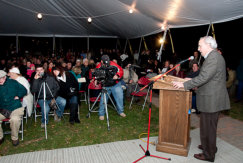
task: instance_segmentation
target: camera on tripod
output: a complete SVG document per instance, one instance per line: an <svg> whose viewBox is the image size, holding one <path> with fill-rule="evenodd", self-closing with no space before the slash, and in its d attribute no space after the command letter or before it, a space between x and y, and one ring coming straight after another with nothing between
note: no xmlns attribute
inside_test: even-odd
<svg viewBox="0 0 243 163"><path fill-rule="evenodd" d="M115 76L118 70L117 67L113 66L101 66L101 67L95 70L93 74L94 77L95 75L95 79L99 81L101 84L105 84L106 82L106 85L110 85L108 84L114 81L113 78L113 76Z"/></svg>

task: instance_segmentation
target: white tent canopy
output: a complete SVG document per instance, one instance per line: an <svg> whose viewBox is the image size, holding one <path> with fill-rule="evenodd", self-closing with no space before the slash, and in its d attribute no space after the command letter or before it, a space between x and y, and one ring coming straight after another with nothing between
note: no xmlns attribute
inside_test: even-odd
<svg viewBox="0 0 243 163"><path fill-rule="evenodd" d="M163 23L167 22L169 28L177 28L204 25L206 24L224 22L236 19L243 17L243 0L10 0L0 0L0 35L5 36L42 36L69 37L108 37L135 38L161 32L161 27ZM36 16L38 12L43 14L43 20L38 20ZM87 21L88 16L92 18L92 22L90 25ZM132 7L134 13L130 14L129 11Z"/></svg>

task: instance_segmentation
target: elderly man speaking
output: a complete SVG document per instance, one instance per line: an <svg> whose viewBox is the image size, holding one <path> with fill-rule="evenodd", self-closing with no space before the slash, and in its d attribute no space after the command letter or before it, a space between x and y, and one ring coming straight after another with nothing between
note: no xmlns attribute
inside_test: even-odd
<svg viewBox="0 0 243 163"><path fill-rule="evenodd" d="M205 36L199 40L199 44L198 49L201 53L201 54L205 59L198 76L194 78L183 83L181 82L173 82L174 88L183 88L187 90L198 87L196 92L197 96L197 106L199 111L201 112L200 117L200 133L201 145L198 146L199 149L203 150L203 153L196 154L193 156L197 159L201 160L214 162L215 157L215 153L217 152L216 142L217 124L220 111L230 109L230 105L229 98L226 87L226 67L224 58L216 51L217 45L215 39L210 36Z"/></svg>

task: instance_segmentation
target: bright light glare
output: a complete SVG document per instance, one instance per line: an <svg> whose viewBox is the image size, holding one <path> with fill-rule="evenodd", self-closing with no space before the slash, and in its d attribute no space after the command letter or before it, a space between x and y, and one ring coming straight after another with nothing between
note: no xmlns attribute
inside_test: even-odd
<svg viewBox="0 0 243 163"><path fill-rule="evenodd" d="M38 12L37 17L40 21L41 20L43 16L41 15L43 14L39 13Z"/></svg>
<svg viewBox="0 0 243 163"><path fill-rule="evenodd" d="M165 30L165 26L163 24L161 27L161 30Z"/></svg>
<svg viewBox="0 0 243 163"><path fill-rule="evenodd" d="M89 24L90 23L92 22L92 18L90 16L88 19Z"/></svg>
<svg viewBox="0 0 243 163"><path fill-rule="evenodd" d="M131 15L133 13L133 9L130 9L129 12Z"/></svg>
<svg viewBox="0 0 243 163"><path fill-rule="evenodd" d="M161 44L164 42L163 38L160 38L159 41L160 45Z"/></svg>

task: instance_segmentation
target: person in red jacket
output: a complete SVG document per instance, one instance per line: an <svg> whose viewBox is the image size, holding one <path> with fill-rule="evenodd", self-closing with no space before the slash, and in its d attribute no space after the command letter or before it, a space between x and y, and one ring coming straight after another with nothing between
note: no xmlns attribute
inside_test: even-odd
<svg viewBox="0 0 243 163"><path fill-rule="evenodd" d="M120 80L123 76L123 71L122 67L115 63L116 62L110 61L109 55L103 55L101 58L101 62L97 65L96 69L100 69L105 70L107 75L106 75L108 79L104 80L106 81L102 83L104 88L106 89L108 93L113 95L116 102L117 111L120 116L125 117L126 115L124 114L123 95L123 89L122 89ZM100 120L104 120L105 110L103 100L103 94L101 97L99 111L99 118ZM107 99L106 101L108 101L108 96Z"/></svg>

